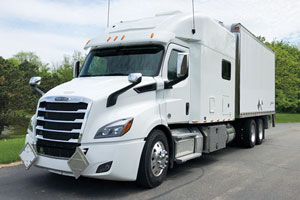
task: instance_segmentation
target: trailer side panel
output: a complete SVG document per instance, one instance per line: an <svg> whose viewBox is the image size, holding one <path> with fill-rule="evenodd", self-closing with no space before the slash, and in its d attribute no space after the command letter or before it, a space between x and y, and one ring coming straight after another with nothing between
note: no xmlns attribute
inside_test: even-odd
<svg viewBox="0 0 300 200"><path fill-rule="evenodd" d="M254 35L241 25L239 25L239 31L236 33L238 38L237 42L237 76L239 76L236 89L237 89L236 101L237 105L236 110L236 118L241 118L265 115L275 113L275 56L274 52L257 39Z"/></svg>

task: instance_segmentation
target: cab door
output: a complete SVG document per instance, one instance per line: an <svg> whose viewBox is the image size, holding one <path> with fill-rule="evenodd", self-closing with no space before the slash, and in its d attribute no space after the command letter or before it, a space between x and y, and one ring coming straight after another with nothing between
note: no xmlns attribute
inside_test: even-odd
<svg viewBox="0 0 300 200"><path fill-rule="evenodd" d="M161 109L162 113L162 117L167 120L168 124L185 123L189 122L190 104L190 94L189 67L189 49L185 47L178 45L174 44L170 44L167 50L165 60L164 60L162 76L165 83L164 96L164 102ZM183 61L182 69L181 74L178 74L179 63Z"/></svg>

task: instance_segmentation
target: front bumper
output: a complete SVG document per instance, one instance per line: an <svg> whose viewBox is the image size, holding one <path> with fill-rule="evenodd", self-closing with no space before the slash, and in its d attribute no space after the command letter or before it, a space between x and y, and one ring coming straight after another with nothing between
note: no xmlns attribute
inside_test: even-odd
<svg viewBox="0 0 300 200"><path fill-rule="evenodd" d="M87 149L87 152L85 156L89 164L86 169L82 171L81 176L103 179L109 180L128 181L135 181L136 179L139 166L140 159L144 145L145 141L142 139L135 140L114 142L92 143L88 144L81 144L80 148L84 153ZM52 172L64 175L74 176L68 164L68 160L40 155L38 157L34 164L34 165L38 167L45 168ZM100 165L112 161L112 165L109 171L101 173L95 173ZM27 135L26 142L33 143L33 141L31 137Z"/></svg>

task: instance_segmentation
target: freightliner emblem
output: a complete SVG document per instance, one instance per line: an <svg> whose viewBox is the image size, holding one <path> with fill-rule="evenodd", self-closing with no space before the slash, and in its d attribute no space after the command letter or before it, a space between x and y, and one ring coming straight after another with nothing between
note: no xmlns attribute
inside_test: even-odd
<svg viewBox="0 0 300 200"><path fill-rule="evenodd" d="M68 101L70 99L66 97L57 97L56 96L55 101Z"/></svg>

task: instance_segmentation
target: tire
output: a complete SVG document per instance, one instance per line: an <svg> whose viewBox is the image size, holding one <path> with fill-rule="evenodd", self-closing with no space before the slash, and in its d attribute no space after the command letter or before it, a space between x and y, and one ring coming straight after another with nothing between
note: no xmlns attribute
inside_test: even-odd
<svg viewBox="0 0 300 200"><path fill-rule="evenodd" d="M147 139L143 150L142 155L140 162L138 174L137 179L137 183L142 186L146 188L152 188L156 187L162 183L166 177L169 165L169 158L168 154L169 150L168 141L166 136L162 130L154 129L150 134Z"/></svg>
<svg viewBox="0 0 300 200"><path fill-rule="evenodd" d="M257 125L256 134L256 144L258 145L262 144L264 138L265 132L263 121L263 120L259 118L260 119L256 119L256 127Z"/></svg>
<svg viewBox="0 0 300 200"><path fill-rule="evenodd" d="M241 143L244 147L249 148L253 148L255 146L256 142L256 134L257 130L255 120L251 119L247 119L244 123L243 126L243 130L241 134Z"/></svg>

